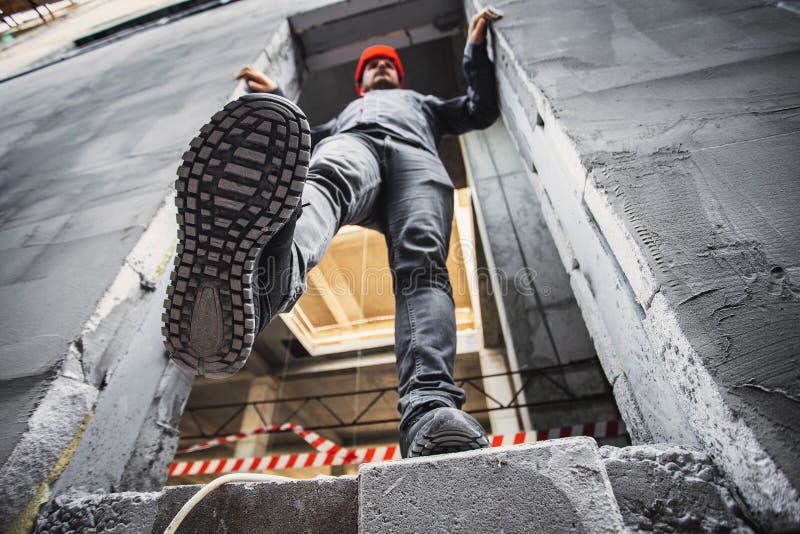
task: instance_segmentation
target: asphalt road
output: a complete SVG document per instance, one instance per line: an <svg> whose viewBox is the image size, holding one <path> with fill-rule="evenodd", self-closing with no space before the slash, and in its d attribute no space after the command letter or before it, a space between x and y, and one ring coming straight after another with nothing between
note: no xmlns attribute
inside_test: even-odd
<svg viewBox="0 0 800 534"><path fill-rule="evenodd" d="M225 101L234 86L237 69L255 59L275 26L289 13L313 7L314 2L244 0L149 30L0 85L0 330L0 463L5 462L27 425L27 420L60 364L70 343L75 340L170 187L181 155L192 136Z"/></svg>

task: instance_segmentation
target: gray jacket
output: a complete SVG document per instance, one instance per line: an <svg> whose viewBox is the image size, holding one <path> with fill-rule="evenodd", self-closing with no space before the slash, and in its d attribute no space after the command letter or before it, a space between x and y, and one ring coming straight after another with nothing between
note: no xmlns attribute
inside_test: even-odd
<svg viewBox="0 0 800 534"><path fill-rule="evenodd" d="M444 99L431 95L423 95L413 90L397 89L373 90L354 100L336 117L311 129L312 145L333 134L355 130L385 133L436 154L439 141L443 134L459 134L475 129L485 128L491 125L499 115L494 67L488 57L485 41L482 45L467 44L464 51L463 66L468 88L466 95L450 99Z"/></svg>

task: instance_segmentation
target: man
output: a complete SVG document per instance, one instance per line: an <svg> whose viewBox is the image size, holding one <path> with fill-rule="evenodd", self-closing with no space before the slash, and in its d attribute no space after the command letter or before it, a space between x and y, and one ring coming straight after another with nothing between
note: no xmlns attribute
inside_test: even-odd
<svg viewBox="0 0 800 534"><path fill-rule="evenodd" d="M248 67L239 74L255 92L225 106L191 143L176 181L180 245L165 307L165 343L176 363L196 374L224 378L243 367L256 335L279 313L290 310L305 289L306 272L320 261L337 230L345 223L373 227L385 233L396 301L395 347L399 378L400 444L403 457L443 453L490 446L485 431L475 419L460 410L466 395L453 382L456 336L454 305L446 264L453 211L453 186L436 152L440 136L488 127L499 116L493 67L487 56L485 37L487 26L499 16L487 8L471 20L463 65L469 87L467 96L447 100L402 89L405 74L395 50L385 46L369 47L361 56L354 79L359 97L332 120L310 131L302 111L280 95L280 90L266 75Z"/></svg>

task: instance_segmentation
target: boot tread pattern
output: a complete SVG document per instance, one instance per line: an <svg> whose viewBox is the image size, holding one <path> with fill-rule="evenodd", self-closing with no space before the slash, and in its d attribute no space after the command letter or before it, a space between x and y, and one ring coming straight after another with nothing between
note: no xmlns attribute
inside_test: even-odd
<svg viewBox="0 0 800 534"><path fill-rule="evenodd" d="M412 442L409 453L411 457L434 455L466 451L483 448L488 448L490 444L487 437L481 433L474 431L469 432L452 429L448 429L439 432L427 433Z"/></svg>
<svg viewBox="0 0 800 534"><path fill-rule="evenodd" d="M197 375L224 377L239 371L249 355L259 326L255 312L254 272L258 256L271 237L287 222L300 201L310 155L310 136L308 123L301 110L287 100L269 95L247 95L228 104L205 125L184 154L175 184L179 242L163 315L165 346L177 364Z"/></svg>

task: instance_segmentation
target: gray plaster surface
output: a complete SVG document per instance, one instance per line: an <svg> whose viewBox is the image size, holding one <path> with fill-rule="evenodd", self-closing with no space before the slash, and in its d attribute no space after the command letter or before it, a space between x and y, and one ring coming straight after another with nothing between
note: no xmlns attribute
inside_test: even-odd
<svg viewBox="0 0 800 534"><path fill-rule="evenodd" d="M358 484L356 477L343 477L261 482L228 483L210 493L186 516L177 533L229 533L258 532L288 534L305 534L321 532L357 533ZM184 504L199 490L201 486L171 486L159 492L143 493L127 492L103 495L67 494L59 497L42 509L36 525L36 532L97 531L120 533L162 533Z"/></svg>
<svg viewBox="0 0 800 534"><path fill-rule="evenodd" d="M706 453L673 445L658 444L620 448L606 446L599 448L626 527L635 532L735 532L744 533L753 531L743 519L741 509L729 489L727 484Z"/></svg>
<svg viewBox="0 0 800 534"><path fill-rule="evenodd" d="M0 282L0 421L5 429L0 436L0 528L5 528L44 479L90 410L111 369L126 355L148 311L140 306L146 299L156 310L161 302L144 282L138 294L120 295L114 309L88 340L82 331L107 288L123 269L123 262L170 190L180 156L197 129L226 101L235 84L234 76L239 68L255 59L285 15L320 2L265 3L245 0L134 35L0 85L4 129L0 135ZM71 398L49 414L36 409L44 402L52 404ZM25 484L13 485L8 480L25 480ZM153 273L140 272L143 282Z"/></svg>
<svg viewBox="0 0 800 534"><path fill-rule="evenodd" d="M703 445L733 479L764 526L783 529L800 524L797 489L800 484L800 427L800 383L797 379L800 315L800 183L797 179L800 162L800 91L800 17L773 4L744 0L732 2L612 2L600 4L543 0L534 7L519 0L502 5L507 17L498 23L495 51L501 60L501 94L518 99L513 134L525 161L538 167L540 196L553 202L548 222L575 289L596 344L607 344L605 369L617 391L617 380L627 381L630 401L619 409L644 422L646 433L661 439ZM614 370L627 353L637 357L623 372ZM577 238L596 232L592 244Z"/></svg>
<svg viewBox="0 0 800 534"><path fill-rule="evenodd" d="M162 376L151 402L138 436L134 442L121 477L116 484L120 491L157 491L165 485L169 467L175 456L180 435L179 427L182 414L193 383L193 378L174 365L169 365Z"/></svg>
<svg viewBox="0 0 800 534"><path fill-rule="evenodd" d="M432 533L486 532L619 532L623 529L622 520L594 439L581 437L555 440L538 443L374 464L363 464L359 470L359 532L381 533L427 532Z"/></svg>
<svg viewBox="0 0 800 534"><path fill-rule="evenodd" d="M177 447L178 433L177 429L182 409L192 385L192 378L182 372L164 355L160 328L161 322L161 308L146 300L141 315L132 314L129 318L133 331L131 335L119 337L130 340L128 345L116 344L121 356L106 378L108 383L99 394L91 419L67 467L51 490L56 494L72 489L106 492L160 488L164 484L168 467ZM154 292L160 296L165 294L168 277L162 276ZM167 401L162 408L163 417L159 417L158 400L165 397Z"/></svg>

